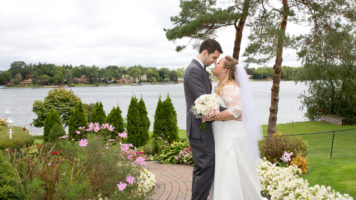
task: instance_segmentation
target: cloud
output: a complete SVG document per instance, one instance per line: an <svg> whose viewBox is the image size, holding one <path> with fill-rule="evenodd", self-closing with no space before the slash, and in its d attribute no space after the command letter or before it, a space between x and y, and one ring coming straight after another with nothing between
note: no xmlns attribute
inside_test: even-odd
<svg viewBox="0 0 356 200"><path fill-rule="evenodd" d="M130 66L138 64L144 66L167 67L180 67L187 66L191 59L198 53L190 47L179 53L175 52L175 44L167 40L163 28L171 27L170 17L179 14L179 0L172 1L158 0L149 1L145 0L134 0L128 1L106 0L99 1L91 0L53 0L49 1L43 0L13 0L11 1L3 1L0 10L0 44L0 70L7 70L12 62L20 60L29 63L47 62L59 65L64 64L83 65L96 65L102 67L109 65L117 65ZM232 54L234 35L234 28L230 27L219 32L218 40L227 54ZM243 47L247 45L243 42Z"/></svg>

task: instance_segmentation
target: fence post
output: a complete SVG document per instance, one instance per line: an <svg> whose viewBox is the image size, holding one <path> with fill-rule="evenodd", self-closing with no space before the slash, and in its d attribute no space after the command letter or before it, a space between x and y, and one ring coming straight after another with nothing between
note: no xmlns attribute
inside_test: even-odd
<svg viewBox="0 0 356 200"><path fill-rule="evenodd" d="M330 159L332 158L333 148L334 143L335 131L333 131L332 142L331 146Z"/></svg>

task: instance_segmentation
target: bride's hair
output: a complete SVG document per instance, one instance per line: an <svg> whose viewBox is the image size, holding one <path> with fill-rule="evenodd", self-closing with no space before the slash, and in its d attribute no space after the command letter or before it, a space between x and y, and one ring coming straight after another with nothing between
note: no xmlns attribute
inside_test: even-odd
<svg viewBox="0 0 356 200"><path fill-rule="evenodd" d="M219 95L221 95L222 88L223 88L228 82L235 81L236 67L236 66L238 63L238 61L232 57L230 56L225 56L225 59L223 64L223 68L227 69L227 73L226 77L222 80L220 81L215 89L215 93Z"/></svg>

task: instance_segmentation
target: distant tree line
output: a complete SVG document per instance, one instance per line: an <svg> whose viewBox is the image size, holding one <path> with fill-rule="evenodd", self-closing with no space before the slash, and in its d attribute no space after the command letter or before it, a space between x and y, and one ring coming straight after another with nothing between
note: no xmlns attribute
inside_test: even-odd
<svg viewBox="0 0 356 200"><path fill-rule="evenodd" d="M97 66L88 66L82 65L78 66L66 65L59 66L52 64L43 63L33 64L27 64L22 61L18 61L11 63L10 69L4 71L0 71L0 85L18 85L22 84L37 85L55 85L79 83L95 84L104 83L108 84L117 83L132 83L147 82L151 83L164 82L178 82L178 80L184 76L184 68L172 70L167 68L145 67L138 65L128 67L111 65L104 68L100 68Z"/></svg>
<svg viewBox="0 0 356 200"><path fill-rule="evenodd" d="M247 73L252 76L252 79L261 80L272 80L273 78L274 71L272 67L261 67L257 68L246 68ZM302 68L303 67L290 67L284 66L282 67L281 78L283 80L295 80L297 76L298 72L300 72Z"/></svg>

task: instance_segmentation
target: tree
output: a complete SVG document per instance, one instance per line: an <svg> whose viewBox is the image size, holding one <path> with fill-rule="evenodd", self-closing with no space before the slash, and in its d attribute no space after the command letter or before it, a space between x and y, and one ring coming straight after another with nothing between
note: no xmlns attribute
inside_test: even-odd
<svg viewBox="0 0 356 200"><path fill-rule="evenodd" d="M233 55L234 58L239 59L240 49L242 39L242 35L246 20L249 14L254 12L255 4L250 0L237 0L231 5L224 5L224 8L218 8L216 1L204 0L180 0L180 6L181 10L178 16L171 17L171 21L175 26L170 29L164 29L167 39L175 41L177 39L181 39L185 37L199 41L209 37L213 37L218 29L229 26L234 26L236 31L234 44ZM187 46L177 46L176 50L179 51L185 48Z"/></svg>
<svg viewBox="0 0 356 200"><path fill-rule="evenodd" d="M35 127L43 127L45 122L46 114L53 108L54 108L60 117L62 122L66 126L68 125L69 117L71 113L71 110L76 107L76 105L80 102L80 98L77 97L72 90L67 91L67 90L63 88L61 89L55 89L51 90L48 92L48 96L43 100L45 101L36 100L33 105L33 112L37 115L37 119L34 119L33 123Z"/></svg>
<svg viewBox="0 0 356 200"><path fill-rule="evenodd" d="M276 128L279 97L279 88L282 71L281 67L284 48L296 48L295 38L286 33L288 22L293 22L302 25L312 25L313 27L309 32L314 32L316 27L322 27L328 23L321 26L322 18L329 18L325 21L331 21L331 16L335 16L341 15L339 11L350 1L336 1L330 0L311 2L308 0L282 0L275 2L271 0L258 0L257 3L259 4L260 8L252 26L252 32L249 37L250 42L246 50L244 55L248 57L246 62L251 63L265 63L274 58L276 59L273 67L274 71L273 80L273 85L271 91L271 98L270 113L267 132L269 136L276 132Z"/></svg>
<svg viewBox="0 0 356 200"><path fill-rule="evenodd" d="M77 134L76 131L79 131L79 127L87 127L87 123L86 116L84 112L83 106L81 102L79 102L74 110L72 110L69 121L69 134L70 138L73 138L77 140L84 138L82 134Z"/></svg>
<svg viewBox="0 0 356 200"><path fill-rule="evenodd" d="M168 95L166 99L166 100L162 102L160 97L158 102L157 105L155 113L155 118L153 132L153 137L156 138L160 137L166 140L170 143L173 141L178 139L178 130L176 113L169 97Z"/></svg>
<svg viewBox="0 0 356 200"><path fill-rule="evenodd" d="M11 79L11 75L9 71L3 71L1 72L0 73L0 85L6 85Z"/></svg>
<svg viewBox="0 0 356 200"><path fill-rule="evenodd" d="M62 123L55 109L51 109L46 115L46 117L44 125L44 132L43 136L44 142L48 142L50 137L50 132L52 128L55 124L60 124L58 125L62 126Z"/></svg>
<svg viewBox="0 0 356 200"><path fill-rule="evenodd" d="M102 102L97 102L95 106L95 110L94 108L91 118L91 122L96 122L100 124L102 124L106 122L106 116L105 112L103 108Z"/></svg>
<svg viewBox="0 0 356 200"><path fill-rule="evenodd" d="M351 26L331 31L321 32L317 35L309 35L309 44L303 44L299 52L299 56L303 59L304 66L299 75L298 80L305 83L308 87L308 93L301 96L303 107L306 107L306 116L311 120L318 120L324 115L330 114L345 117L348 123L356 123L356 94L355 96L356 87L356 32L351 30Z"/></svg>
<svg viewBox="0 0 356 200"><path fill-rule="evenodd" d="M50 142L54 142L58 141L59 137L64 136L66 134L64 129L61 124L55 123L52 127L49 133L48 137L48 141Z"/></svg>
<svg viewBox="0 0 356 200"><path fill-rule="evenodd" d="M137 97L132 97L131 100L128 110L127 117L127 125L128 139L127 137L128 142L132 144L136 147L139 147L144 145L145 143L145 138L140 130L141 123L141 119L138 107Z"/></svg>
<svg viewBox="0 0 356 200"><path fill-rule="evenodd" d="M144 102L142 96L140 100L138 103L138 110L140 118L140 128L141 136L143 137L144 143L145 145L149 139L149 131L150 123L149 119L147 115L148 113Z"/></svg>
<svg viewBox="0 0 356 200"><path fill-rule="evenodd" d="M109 114L107 118L107 123L108 123L114 126L116 132L121 133L125 131L123 118L121 114L122 113L120 108L118 105L116 108L114 107ZM118 135L114 134L116 135L112 135L113 136L112 138Z"/></svg>

